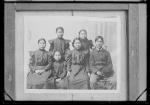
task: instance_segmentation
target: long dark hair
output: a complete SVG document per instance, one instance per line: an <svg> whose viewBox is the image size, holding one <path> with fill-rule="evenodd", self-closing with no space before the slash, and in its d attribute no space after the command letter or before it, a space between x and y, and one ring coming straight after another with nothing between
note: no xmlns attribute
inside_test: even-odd
<svg viewBox="0 0 150 105"><path fill-rule="evenodd" d="M77 37L73 39L72 45L74 48L74 42L77 40L79 40L81 44L81 40L79 37ZM83 45L81 45L81 46L82 46Z"/></svg>
<svg viewBox="0 0 150 105"><path fill-rule="evenodd" d="M38 38L38 45L40 41L43 40L45 43L46 45L46 40L44 38L40 38L39 40Z"/></svg>
<svg viewBox="0 0 150 105"><path fill-rule="evenodd" d="M63 32L64 34L64 28L60 26L56 28L56 33L60 28Z"/></svg>
<svg viewBox="0 0 150 105"><path fill-rule="evenodd" d="M99 39L101 39L104 43L104 38L101 36L96 36L95 41L95 42Z"/></svg>
<svg viewBox="0 0 150 105"><path fill-rule="evenodd" d="M80 34L83 30L87 35L87 30L83 29L82 29L81 30L80 29L78 33L80 36Z"/></svg>
<svg viewBox="0 0 150 105"><path fill-rule="evenodd" d="M58 52L60 53L61 57L60 61L63 61L63 55L62 57L63 54L59 51L57 50L52 52L53 60L54 61L56 61L54 57L55 53Z"/></svg>

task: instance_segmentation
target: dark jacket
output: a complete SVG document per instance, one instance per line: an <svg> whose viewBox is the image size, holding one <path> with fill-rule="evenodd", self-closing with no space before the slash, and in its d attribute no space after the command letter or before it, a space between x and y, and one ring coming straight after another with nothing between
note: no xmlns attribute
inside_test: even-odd
<svg viewBox="0 0 150 105"><path fill-rule="evenodd" d="M102 72L102 73L104 77L108 77L112 76L113 72L114 74L113 67L111 57L109 52L106 50L102 48L102 49L98 51L95 47L90 54L90 60L89 58L90 67L90 71L94 73L96 73L98 71Z"/></svg>
<svg viewBox="0 0 150 105"><path fill-rule="evenodd" d="M62 79L66 76L67 72L67 66L65 62L63 61L55 61L53 64L53 75L55 79L57 78L61 78Z"/></svg>

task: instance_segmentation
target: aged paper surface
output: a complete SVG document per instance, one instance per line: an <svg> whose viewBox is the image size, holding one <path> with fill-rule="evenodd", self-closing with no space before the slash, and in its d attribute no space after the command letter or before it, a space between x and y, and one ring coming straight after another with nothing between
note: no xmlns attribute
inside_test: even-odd
<svg viewBox="0 0 150 105"><path fill-rule="evenodd" d="M93 97L93 93L95 98L96 96L97 98L96 93L105 94L100 98L103 100L107 99L108 95L106 94L111 94L117 97L122 91L122 97L125 97L126 91L126 62L125 64L126 58L126 53L125 47L126 49L125 40L126 42L125 31L125 16L124 12L96 12L84 11L86 12L75 11L73 12L73 16L70 15L72 15L71 11L64 11L60 12L55 11L57 12L33 12L27 13L29 12L19 13L17 14L16 23L17 28L16 30L17 40L22 40L22 42L16 42L17 49L20 49L18 53L20 52L22 54L17 54L17 56L21 55L20 56L16 61L17 70L16 74L19 74L16 78L20 78L21 79L16 79L17 84L16 85L17 89L20 89L16 91L21 91L23 88L23 93L27 93L30 94L34 93L47 94L49 93L54 94L67 94L69 100L71 94L75 94L77 95L73 95L75 100L80 99L79 97L83 95L88 96L85 94L90 94L89 97ZM58 26L63 26L65 31L64 36L64 38L67 38L71 40L71 41L77 36L78 30L82 29L86 29L88 33L87 37L93 41L94 43L94 40L95 36L100 35L104 36L106 50L110 51L110 52L112 59L113 67L114 67L117 84L117 88L114 90L78 90L74 90L66 89L68 90L60 89L26 89L26 80L27 74L29 71L29 66L28 68L29 60L29 51L38 49L37 42L37 40L42 37L43 37L47 40L52 39L56 37L55 32L55 28ZM26 97L25 95L26 99L31 99L29 98L35 99L35 97L31 96ZM48 42L45 43L47 43L46 50L48 50L49 46ZM24 84L19 84L19 82L23 83ZM70 47L71 50L74 47ZM43 97L42 100L44 100L45 99ZM45 98L46 101L48 99L46 98ZM18 69L18 65L20 65L19 67ZM23 60L19 59L22 58Z"/></svg>

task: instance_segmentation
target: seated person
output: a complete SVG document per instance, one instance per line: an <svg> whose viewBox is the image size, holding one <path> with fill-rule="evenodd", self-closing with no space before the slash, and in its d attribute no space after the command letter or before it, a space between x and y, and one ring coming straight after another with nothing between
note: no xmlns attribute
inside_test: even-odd
<svg viewBox="0 0 150 105"><path fill-rule="evenodd" d="M53 67L52 65L53 71L53 75L52 73L54 80L54 84L56 89L67 89L68 87L67 80L66 75L67 77L67 66L65 62L65 61L62 60L62 57L60 52L59 51L55 51L53 56L54 58Z"/></svg>
<svg viewBox="0 0 150 105"><path fill-rule="evenodd" d="M88 70L86 69L87 59L86 60L88 52L89 51L85 51L80 48L82 48L80 39L79 38L75 38L72 43L72 44L74 48L74 49L70 51L66 57L67 65L68 77L69 83L68 87L69 85L69 89L89 89L89 83Z"/></svg>
<svg viewBox="0 0 150 105"><path fill-rule="evenodd" d="M42 38L38 40L38 43L39 49L35 51L31 52L30 53L31 59L30 57L29 67L30 71L27 76L27 88L32 89L41 89L46 88L47 83L47 79L48 79L51 73L51 68L50 70L52 63L52 56L49 52L45 50L46 44L46 42L44 38Z"/></svg>
<svg viewBox="0 0 150 105"><path fill-rule="evenodd" d="M114 88L114 84L112 84L109 78L113 76L114 72L112 62L111 57L109 52L103 48L104 41L102 36L97 36L95 39L95 45L96 45L94 49L91 51L90 56L89 62L90 64L90 69L91 73L90 78L90 85L91 89L110 89Z"/></svg>

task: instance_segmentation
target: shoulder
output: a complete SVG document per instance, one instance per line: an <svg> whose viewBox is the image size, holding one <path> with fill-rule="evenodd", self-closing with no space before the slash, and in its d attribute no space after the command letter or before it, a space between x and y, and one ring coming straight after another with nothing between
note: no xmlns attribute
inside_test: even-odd
<svg viewBox="0 0 150 105"><path fill-rule="evenodd" d="M89 50L83 50L82 53L86 55L87 54L89 53Z"/></svg>
<svg viewBox="0 0 150 105"><path fill-rule="evenodd" d="M74 50L68 50L66 53L67 58L68 57L72 56L73 53L75 53Z"/></svg>
<svg viewBox="0 0 150 105"><path fill-rule="evenodd" d="M92 40L88 39L87 38L83 40L84 39L79 38L82 40L89 43L92 43Z"/></svg>
<svg viewBox="0 0 150 105"><path fill-rule="evenodd" d="M31 57L36 55L41 51L37 50L34 50L36 51L29 51L29 54Z"/></svg>
<svg viewBox="0 0 150 105"><path fill-rule="evenodd" d="M92 48L94 49L91 49L90 53L92 54L96 52L96 48Z"/></svg>
<svg viewBox="0 0 150 105"><path fill-rule="evenodd" d="M70 55L75 51L73 50L68 50L67 53L69 55Z"/></svg>
<svg viewBox="0 0 150 105"><path fill-rule="evenodd" d="M105 55L110 55L110 52L107 50L103 48L102 51L103 49L103 53L107 54Z"/></svg>
<svg viewBox="0 0 150 105"><path fill-rule="evenodd" d="M47 41L51 44L58 39L52 39Z"/></svg>
<svg viewBox="0 0 150 105"><path fill-rule="evenodd" d="M53 42L53 40L48 40L48 41L51 45Z"/></svg>
<svg viewBox="0 0 150 105"><path fill-rule="evenodd" d="M53 53L50 51L46 51L47 55L49 56L53 56Z"/></svg>
<svg viewBox="0 0 150 105"><path fill-rule="evenodd" d="M71 40L65 39L64 40L66 44L67 44L71 42Z"/></svg>
<svg viewBox="0 0 150 105"><path fill-rule="evenodd" d="M90 39L85 39L90 43L93 41Z"/></svg>
<svg viewBox="0 0 150 105"><path fill-rule="evenodd" d="M58 64L55 60L53 63L53 65L57 65Z"/></svg>
<svg viewBox="0 0 150 105"><path fill-rule="evenodd" d="M35 52L36 51L29 51L29 53L30 57L34 56Z"/></svg>
<svg viewBox="0 0 150 105"><path fill-rule="evenodd" d="M59 65L63 66L67 65L66 61L63 61L59 63L61 64Z"/></svg>
<svg viewBox="0 0 150 105"><path fill-rule="evenodd" d="M93 45L93 41L88 39L87 38L85 42L88 44L88 45L91 49Z"/></svg>
<svg viewBox="0 0 150 105"><path fill-rule="evenodd" d="M50 54L51 52L45 50L44 52L47 54Z"/></svg>
<svg viewBox="0 0 150 105"><path fill-rule="evenodd" d="M92 40L88 40L89 44L93 44L93 41Z"/></svg>
<svg viewBox="0 0 150 105"><path fill-rule="evenodd" d="M58 65L55 61L52 63L52 64L54 68Z"/></svg>

